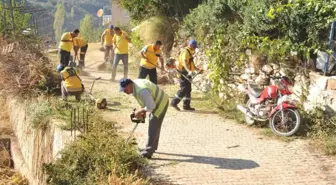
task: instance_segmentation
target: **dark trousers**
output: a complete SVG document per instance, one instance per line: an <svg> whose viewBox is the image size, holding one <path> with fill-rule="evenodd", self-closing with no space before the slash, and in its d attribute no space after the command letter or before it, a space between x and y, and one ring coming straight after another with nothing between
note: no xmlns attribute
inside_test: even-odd
<svg viewBox="0 0 336 185"><path fill-rule="evenodd" d="M182 74L179 80L180 88L172 101L172 104L175 105L176 105L184 98L183 104L183 108L188 108L190 107L191 97L192 86L190 82L184 77L183 78ZM184 71L181 73L185 76L187 76L188 73L185 71Z"/></svg>
<svg viewBox="0 0 336 185"><path fill-rule="evenodd" d="M68 66L68 65L70 61L70 52L63 50L60 49L59 54L60 63L64 65L64 66Z"/></svg>
<svg viewBox="0 0 336 185"><path fill-rule="evenodd" d="M147 142L145 150L141 152L142 154L143 155L148 156L152 156L153 154L158 148L159 141L161 128L162 124L163 121L168 108L169 103L168 102L163 111L163 112L159 118L156 117L151 113L149 117L148 136Z"/></svg>
<svg viewBox="0 0 336 185"><path fill-rule="evenodd" d="M145 68L141 66L139 68L139 74L138 78L141 79L146 79L147 75L149 76L149 79L152 83L157 84L157 73L156 68L150 69Z"/></svg>
<svg viewBox="0 0 336 185"><path fill-rule="evenodd" d="M80 58L79 62L80 66L85 67L85 56L88 48L88 44L80 48Z"/></svg>

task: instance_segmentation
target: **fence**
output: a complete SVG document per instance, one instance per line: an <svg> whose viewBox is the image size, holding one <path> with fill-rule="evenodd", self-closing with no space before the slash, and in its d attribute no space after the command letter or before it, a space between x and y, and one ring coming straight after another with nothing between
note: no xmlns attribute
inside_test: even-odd
<svg viewBox="0 0 336 185"><path fill-rule="evenodd" d="M72 135L76 140L76 131L78 131L83 134L88 132L89 128L89 113L88 108L82 107L75 107L71 109L70 120L71 137Z"/></svg>

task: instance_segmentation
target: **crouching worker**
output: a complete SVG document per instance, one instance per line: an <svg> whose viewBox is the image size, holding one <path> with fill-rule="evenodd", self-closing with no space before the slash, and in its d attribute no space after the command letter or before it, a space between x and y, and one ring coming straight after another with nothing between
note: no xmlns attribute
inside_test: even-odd
<svg viewBox="0 0 336 185"><path fill-rule="evenodd" d="M167 110L168 106L169 99L167 94L161 89L156 85L150 81L145 79L139 79L132 81L131 79L123 78L119 80L120 86L120 91L128 94L132 94L136 99L142 108L135 112L135 117L140 118L144 117L148 111L150 113L149 117L148 138L147 142L146 147L141 153L143 157L150 159L155 151L158 149L158 145L159 141L161 126Z"/></svg>
<svg viewBox="0 0 336 185"><path fill-rule="evenodd" d="M62 99L66 101L67 100L67 96L72 95L74 95L77 101L80 101L81 97L81 95L84 89L80 78L79 78L77 70L73 67L69 66L65 66L61 64L57 67L58 73L59 71L62 79L61 85Z"/></svg>

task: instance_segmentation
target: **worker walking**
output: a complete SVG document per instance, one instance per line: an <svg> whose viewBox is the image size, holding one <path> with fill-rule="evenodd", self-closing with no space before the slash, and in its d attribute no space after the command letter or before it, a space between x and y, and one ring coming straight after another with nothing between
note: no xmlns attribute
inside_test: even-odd
<svg viewBox="0 0 336 185"><path fill-rule="evenodd" d="M73 39L74 41L73 40L74 48L75 55L77 58L78 54L78 50L80 49L79 66L79 68L85 67L85 56L88 48L88 44L87 41L82 38L77 37Z"/></svg>
<svg viewBox="0 0 336 185"><path fill-rule="evenodd" d="M77 101L80 101L82 92L83 92L84 88L84 86L83 86L80 78L76 69L76 68L69 66L65 66L61 64L59 64L57 68L57 71L60 72L61 78L62 78L61 87L62 98L65 102L66 101L68 96L70 95L74 95Z"/></svg>
<svg viewBox="0 0 336 185"><path fill-rule="evenodd" d="M195 109L190 106L191 101L191 97L192 85L190 81L192 80L192 76L195 70L199 71L203 71L202 70L196 67L194 63L194 59L193 56L197 47L197 42L194 40L190 40L188 46L181 52L179 57L177 69L182 75L180 75L179 81L180 85L180 89L175 96L171 103L171 106L175 108L176 110L180 111L180 107L179 109L178 104L184 97L183 105L183 109L186 110L194 111Z"/></svg>
<svg viewBox="0 0 336 185"><path fill-rule="evenodd" d="M136 99L142 108L134 113L137 118L143 117L148 111L150 113L149 117L148 138L147 142L146 147L141 153L143 157L150 159L155 151L158 149L159 138L160 136L161 126L167 110L169 103L169 98L167 94L161 89L156 85L148 80L144 79L139 79L132 81L131 79L123 78L119 81L120 85L120 91L128 94L132 94Z"/></svg>
<svg viewBox="0 0 336 185"><path fill-rule="evenodd" d="M112 40L113 44L115 48L115 54L113 63L112 68L112 75L111 80L114 81L116 76L116 72L119 61L122 60L124 67L124 78L127 78L128 74L128 43L131 43L131 41L126 32L121 30L119 27L115 27L114 30L115 34Z"/></svg>
<svg viewBox="0 0 336 185"><path fill-rule="evenodd" d="M77 37L80 31L77 29L76 29L72 32L67 32L62 35L59 47L59 50L60 64L64 64L62 65L67 66L69 65L71 51L73 47L73 39Z"/></svg>
<svg viewBox="0 0 336 185"><path fill-rule="evenodd" d="M114 26L113 25L109 25L109 28L104 31L101 36L101 44L104 45L104 59L105 63L110 62L112 66L112 63L114 55L113 43L112 40L114 36L114 29L113 31Z"/></svg>
<svg viewBox="0 0 336 185"><path fill-rule="evenodd" d="M162 45L162 43L161 41L157 41L153 44L147 45L140 51L140 54L142 58L140 64L139 70L139 74L138 78L141 79L145 79L148 75L150 80L150 81L157 85L157 72L156 67L158 66L157 63L158 59L160 60L161 66L160 64L161 70L164 70L164 61L162 56L161 55L161 51L160 49Z"/></svg>

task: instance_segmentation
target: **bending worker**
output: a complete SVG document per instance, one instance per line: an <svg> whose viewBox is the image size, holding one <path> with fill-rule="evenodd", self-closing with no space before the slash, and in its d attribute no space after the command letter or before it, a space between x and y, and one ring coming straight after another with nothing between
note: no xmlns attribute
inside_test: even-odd
<svg viewBox="0 0 336 185"><path fill-rule="evenodd" d="M176 110L180 111L180 107L179 109L178 104L184 97L183 105L183 109L186 110L194 111L195 109L190 106L191 101L191 97L192 85L190 81L192 80L192 76L195 70L202 72L202 70L196 67L194 63L194 58L193 56L197 47L197 42L194 40L190 40L188 45L180 54L178 62L177 70L181 73L179 81L180 85L180 89L175 96L171 103L171 106L175 108Z"/></svg>
<svg viewBox="0 0 336 185"><path fill-rule="evenodd" d="M114 56L114 52L112 38L113 40L114 34L113 25L109 25L109 29L107 29L102 33L101 38L101 44L104 45L104 60L106 64L109 61L112 65L112 63Z"/></svg>
<svg viewBox="0 0 336 185"><path fill-rule="evenodd" d="M142 58L140 63L139 72L139 79L145 79L147 76L148 75L151 82L152 82L155 84L157 84L157 74L156 67L158 66L157 64L157 60L160 59L161 67L162 70L165 70L163 69L164 63L164 61L161 55L161 50L160 50L162 43L161 41L157 41L153 44L151 44L144 47L140 52L140 54Z"/></svg>
<svg viewBox="0 0 336 185"><path fill-rule="evenodd" d="M155 151L158 149L158 145L160 134L161 126L166 113L168 107L169 99L168 95L161 89L159 87L148 80L144 79L138 79L133 81L127 78L123 78L119 81L120 85L120 91L128 94L132 94L136 99L142 108L134 113L137 118L143 117L148 111L150 113L149 118L148 138L147 142L146 147L141 153L143 157L150 159Z"/></svg>
<svg viewBox="0 0 336 185"><path fill-rule="evenodd" d="M69 66L65 66L61 64L59 64L58 68L57 66L57 71L61 73L60 74L62 79L61 86L62 98L65 102L66 101L68 96L70 95L74 95L77 101L80 101L82 92L83 92L84 88L78 74L77 70L73 67Z"/></svg>
<svg viewBox="0 0 336 185"><path fill-rule="evenodd" d="M85 67L85 56L88 48L88 44L87 41L82 38L77 37L73 39L74 41L73 40L74 48L75 56L78 56L78 51L80 48L79 68L80 66L80 68Z"/></svg>
<svg viewBox="0 0 336 185"><path fill-rule="evenodd" d="M68 66L70 59L70 53L73 47L73 39L77 37L80 31L77 29L76 29L72 32L67 32L62 35L61 40L59 47L59 50L60 64L63 64L64 66Z"/></svg>

